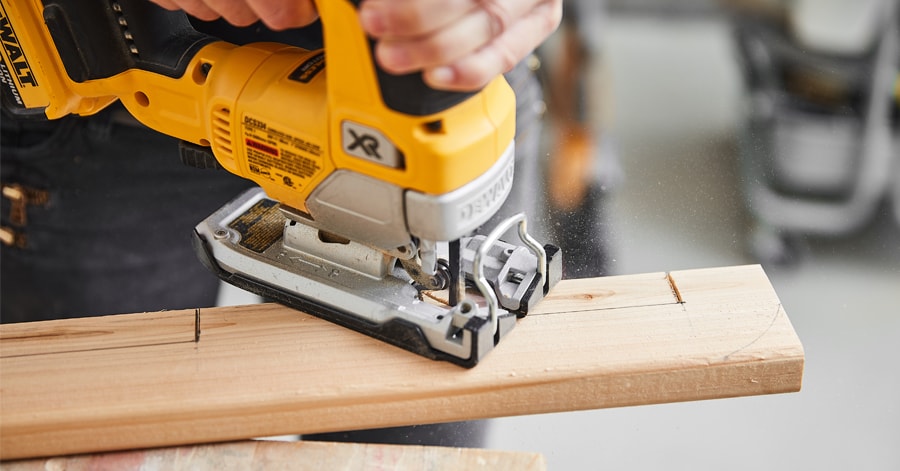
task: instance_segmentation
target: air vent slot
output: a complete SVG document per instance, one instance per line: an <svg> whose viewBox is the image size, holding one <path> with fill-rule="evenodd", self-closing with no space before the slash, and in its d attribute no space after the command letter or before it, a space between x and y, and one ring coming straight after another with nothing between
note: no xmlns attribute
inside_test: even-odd
<svg viewBox="0 0 900 471"><path fill-rule="evenodd" d="M234 155L233 142L231 128L231 112L229 108L221 107L212 112L212 145L214 152L219 159L225 159L234 160Z"/></svg>

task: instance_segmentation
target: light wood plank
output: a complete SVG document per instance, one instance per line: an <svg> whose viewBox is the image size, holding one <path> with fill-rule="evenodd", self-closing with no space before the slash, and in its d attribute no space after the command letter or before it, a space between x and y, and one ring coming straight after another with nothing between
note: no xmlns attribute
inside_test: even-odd
<svg viewBox="0 0 900 471"><path fill-rule="evenodd" d="M49 322L34 322L4 325L0 331L0 358L41 354L74 352L99 348L110 349L143 345L155 345L171 343L193 342L195 338L194 326L195 322L194 311L165 311L151 313L104 316L60 320Z"/></svg>
<svg viewBox="0 0 900 471"><path fill-rule="evenodd" d="M154 469L163 470L223 471L234 470L275 470L312 471L330 470L431 471L483 470L488 471L546 471L545 457L537 453L435 447L345 443L245 441L209 445L189 446L16 461L4 463L3 469L7 471L40 471L51 470L84 471L106 469L122 471Z"/></svg>
<svg viewBox="0 0 900 471"><path fill-rule="evenodd" d="M478 366L469 370L423 358L277 304L201 310L201 341L159 344L135 339L134 346L5 357L0 360L0 455L3 459L234 440L252 437L413 424L796 391L800 389L804 356L802 346L764 272L755 266L564 281ZM169 313L193 320L194 310ZM54 330L54 321L34 328ZM143 324L151 338L157 335L151 326Z"/></svg>

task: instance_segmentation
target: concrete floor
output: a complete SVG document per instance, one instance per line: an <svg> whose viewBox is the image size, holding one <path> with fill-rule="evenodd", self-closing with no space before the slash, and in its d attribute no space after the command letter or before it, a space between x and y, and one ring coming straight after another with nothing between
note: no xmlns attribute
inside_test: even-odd
<svg viewBox="0 0 900 471"><path fill-rule="evenodd" d="M806 238L801 263L789 268L767 267L768 273L803 343L807 358L803 391L792 394L499 419L491 421L489 447L543 452L551 470L631 469L900 470L900 232L889 207L860 234L840 239ZM735 136L741 100L739 76L726 23L717 16L671 19L623 14L607 21L605 63L611 76L615 115L612 127L625 175L624 183L608 198L609 236L613 273L624 274L753 263L746 250L748 222L741 193Z"/></svg>

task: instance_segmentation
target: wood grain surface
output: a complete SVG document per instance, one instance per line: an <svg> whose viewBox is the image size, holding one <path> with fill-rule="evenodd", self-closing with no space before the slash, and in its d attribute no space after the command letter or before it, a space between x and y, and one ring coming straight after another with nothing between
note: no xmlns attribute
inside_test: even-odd
<svg viewBox="0 0 900 471"><path fill-rule="evenodd" d="M201 309L201 339L194 343L194 310L138 314L0 326L0 459L7 459L227 441L263 436L320 432L787 392L800 390L804 358L803 348L764 272L757 265L564 281L477 366L467 370L450 364L431 361L297 311L273 304Z"/></svg>

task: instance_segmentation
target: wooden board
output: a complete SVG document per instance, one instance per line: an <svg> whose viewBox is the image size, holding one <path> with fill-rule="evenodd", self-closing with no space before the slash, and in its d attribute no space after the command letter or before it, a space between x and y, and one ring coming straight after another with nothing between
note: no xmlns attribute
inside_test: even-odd
<svg viewBox="0 0 900 471"><path fill-rule="evenodd" d="M0 458L5 459L225 441L264 436L330 431L799 391L805 353L765 273L757 265L564 281L479 365L470 371L447 363L434 362L310 316L276 305L202 309L200 342L194 342L193 310L0 326Z"/></svg>
<svg viewBox="0 0 900 471"><path fill-rule="evenodd" d="M538 453L435 447L345 443L246 441L240 442L61 457L5 462L2 468L6 471L43 471L48 470L87 471L100 469L121 471L154 469L159 470L225 471L230 470L276 470L311 471L334 470L433 471L481 470L490 471L546 471L545 457Z"/></svg>

